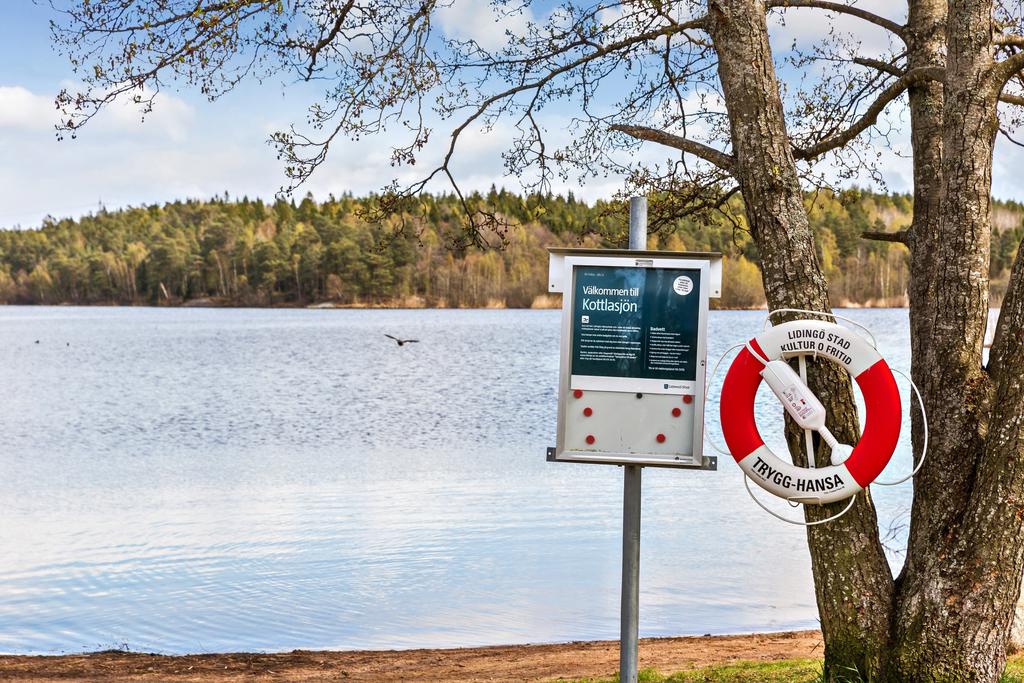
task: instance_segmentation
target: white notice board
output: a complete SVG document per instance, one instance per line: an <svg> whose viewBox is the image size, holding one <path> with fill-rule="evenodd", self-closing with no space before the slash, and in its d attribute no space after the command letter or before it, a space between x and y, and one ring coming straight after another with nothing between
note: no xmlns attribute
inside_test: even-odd
<svg viewBox="0 0 1024 683"><path fill-rule="evenodd" d="M710 292L720 293L720 256L702 254L695 258L654 252L566 254L557 254L562 269L560 282L563 293L557 441L552 460L707 468L709 464L702 451L707 319ZM718 273L713 274L712 261L717 258Z"/></svg>

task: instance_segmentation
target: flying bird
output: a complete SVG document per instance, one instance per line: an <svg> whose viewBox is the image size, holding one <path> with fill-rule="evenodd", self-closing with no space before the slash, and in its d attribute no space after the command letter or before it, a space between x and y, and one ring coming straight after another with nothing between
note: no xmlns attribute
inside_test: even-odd
<svg viewBox="0 0 1024 683"><path fill-rule="evenodd" d="M398 346L402 346L408 343L417 343L420 341L417 339L401 339L385 333L384 336L388 337L396 342Z"/></svg>

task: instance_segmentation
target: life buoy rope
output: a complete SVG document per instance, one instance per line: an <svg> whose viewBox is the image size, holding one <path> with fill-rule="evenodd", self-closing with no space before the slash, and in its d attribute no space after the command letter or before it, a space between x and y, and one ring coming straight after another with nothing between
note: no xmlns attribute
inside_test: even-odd
<svg viewBox="0 0 1024 683"><path fill-rule="evenodd" d="M902 405L896 381L888 365L875 348L856 332L835 323L811 320L799 320L771 327L750 340L735 358L725 378L720 399L720 414L723 433L729 451L746 475L761 487L777 496L800 503L823 504L843 500L857 494L876 479L891 459L898 441L902 422ZM862 390L867 411L864 432L846 462L815 469L798 467L777 457L760 437L754 417L754 402L767 361L787 360L800 355L812 355L830 360L848 371ZM795 401L801 401L798 387Z"/></svg>

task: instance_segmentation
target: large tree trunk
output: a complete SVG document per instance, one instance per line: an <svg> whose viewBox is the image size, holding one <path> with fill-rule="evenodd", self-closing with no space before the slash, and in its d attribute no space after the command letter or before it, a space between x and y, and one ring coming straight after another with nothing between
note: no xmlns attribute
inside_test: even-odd
<svg viewBox="0 0 1024 683"><path fill-rule="evenodd" d="M916 84L910 94L915 162L915 218L906 240L911 250L911 330L914 374L928 410L931 433L930 459L916 480L907 564L895 585L879 541L873 505L865 493L848 515L825 527L809 527L808 538L825 647L827 680L848 677L854 670L865 678L898 681L997 681L1005 663L1005 650L1024 561L1022 530L1024 515L1024 390L1020 369L1024 361L1024 265L1018 260L989 371L981 367L981 354L988 302L991 166L996 125L995 108L1001 83L993 66L990 4L979 0L953 0L948 4L937 0L911 2L907 33L910 67L947 66L946 82ZM719 59L719 74L732 128L733 172L740 185L752 234L759 248L768 306L829 310L826 282L819 266L787 133L769 45L763 4L757 0L711 0L708 25ZM840 370L827 366L813 371L810 384L827 406L840 440L854 440L857 434L849 381ZM807 519L819 519L834 512L836 507L807 509ZM920 450L924 423L914 414L914 440ZM795 463L804 463L799 439L789 439ZM821 448L816 457L822 465L829 455Z"/></svg>
<svg viewBox="0 0 1024 683"><path fill-rule="evenodd" d="M992 152L997 128L995 112L1000 83L995 82L991 38L991 2L954 0L948 3L946 71L942 123L941 209L938 223L915 223L912 239L912 327L914 376L927 408L931 430L929 460L916 480L907 563L898 586L891 679L903 681L997 681L1005 663L1006 642L1020 585L1020 524L994 519L1004 501L991 488L999 488L1007 458L1018 445L996 449L989 433L992 383L982 366L982 347L988 308L988 278ZM918 125L930 129L935 122L930 97L917 95L917 114L924 114ZM915 149L930 144L923 134L915 142Z"/></svg>
<svg viewBox="0 0 1024 683"><path fill-rule="evenodd" d="M735 176L740 186L751 231L760 253L764 285L769 307L830 311L827 284L820 267L787 132L768 38L764 4L759 0L712 0L709 4L709 29L719 57L718 70L731 123ZM827 675L849 675L853 670L868 678L878 674L889 638L893 588L892 577L879 539L875 511L869 495L865 491L848 514L825 526L808 527L808 539L825 647ZM810 385L829 410L831 431L843 442L852 443L859 434L849 378L839 367L825 363L811 367ZM807 519L820 519L841 510L843 503L831 506L808 506ZM790 443L795 463L805 464L806 458L792 429ZM817 452L819 464L827 463L827 447Z"/></svg>

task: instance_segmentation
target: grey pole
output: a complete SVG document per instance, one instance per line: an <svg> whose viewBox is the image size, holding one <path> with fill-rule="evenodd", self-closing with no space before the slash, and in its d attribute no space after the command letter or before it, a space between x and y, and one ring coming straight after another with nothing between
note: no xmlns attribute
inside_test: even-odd
<svg viewBox="0 0 1024 683"><path fill-rule="evenodd" d="M631 250L647 250L647 199L644 197L630 197L629 240L628 248Z"/></svg>
<svg viewBox="0 0 1024 683"><path fill-rule="evenodd" d="M623 535L620 640L620 682L625 683L638 683L638 639L641 500L642 467L637 465L624 465Z"/></svg>
<svg viewBox="0 0 1024 683"><path fill-rule="evenodd" d="M620 629L620 683L637 683L638 677L639 568L640 558L641 502L642 467L637 465L625 465L624 470L623 528ZM647 250L647 199L643 197L631 197L630 202L629 250Z"/></svg>

